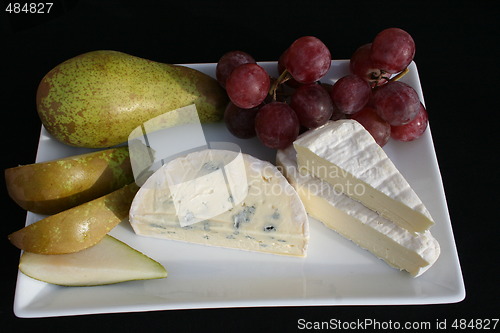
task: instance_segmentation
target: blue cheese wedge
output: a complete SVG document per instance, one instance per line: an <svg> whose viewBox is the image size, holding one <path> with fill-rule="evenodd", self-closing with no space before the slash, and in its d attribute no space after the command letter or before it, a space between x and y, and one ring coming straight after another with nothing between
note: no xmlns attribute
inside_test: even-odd
<svg viewBox="0 0 500 333"><path fill-rule="evenodd" d="M309 215L320 221L326 226L365 249L395 268L409 272L413 276L419 276L432 266L438 258L440 253L440 247L437 241L429 231L415 234L382 217L378 214L340 192L336 191L335 187L327 182L308 174L299 173L297 166L295 149L291 146L284 150L279 150L277 154L277 165L297 191L304 204Z"/></svg>
<svg viewBox="0 0 500 333"><path fill-rule="evenodd" d="M252 156L227 150L204 149L173 160L159 168L143 185L132 202L129 219L133 229L138 235L222 247L302 257L306 256L307 246L309 238L309 223L306 211L296 191L275 166Z"/></svg>
<svg viewBox="0 0 500 333"><path fill-rule="evenodd" d="M299 169L301 173L307 172L328 182L340 191L402 227L412 232L423 232L431 227L434 223L430 214L420 199L382 149L375 141L368 131L356 121L349 119L345 120L331 121L320 127L302 134L294 143Z"/></svg>

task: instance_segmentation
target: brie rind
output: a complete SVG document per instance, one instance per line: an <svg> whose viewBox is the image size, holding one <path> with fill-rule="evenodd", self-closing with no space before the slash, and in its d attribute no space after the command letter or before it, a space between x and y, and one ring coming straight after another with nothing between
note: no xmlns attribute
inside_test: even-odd
<svg viewBox="0 0 500 333"><path fill-rule="evenodd" d="M345 119L344 120L330 121L321 127L305 132L294 143L299 169L301 173L307 172L332 184L335 188L411 232L423 232L435 223L420 199L383 150L364 127L355 120Z"/></svg>
<svg viewBox="0 0 500 333"><path fill-rule="evenodd" d="M408 271L412 276L419 276L432 266L440 255L440 247L437 241L428 230L423 233L414 234L377 214L360 203L337 191L331 184L309 174L301 174L298 170L295 149L291 146L286 149L278 151L276 163L288 180L296 189L310 216L320 221L326 226L365 249L395 268Z"/></svg>

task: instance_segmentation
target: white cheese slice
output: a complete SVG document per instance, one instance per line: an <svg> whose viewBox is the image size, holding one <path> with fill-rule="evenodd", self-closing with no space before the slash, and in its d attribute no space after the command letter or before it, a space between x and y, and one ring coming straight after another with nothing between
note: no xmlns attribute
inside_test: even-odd
<svg viewBox="0 0 500 333"><path fill-rule="evenodd" d="M277 154L277 165L297 191L303 202L309 215L320 221L326 226L365 249L395 268L407 271L413 276L419 276L433 265L439 256L440 250L439 244L429 231L414 234L377 214L360 203L339 192L329 183L308 174L300 174L297 168L295 149L291 146L284 150L279 150Z"/></svg>
<svg viewBox="0 0 500 333"><path fill-rule="evenodd" d="M434 224L431 216L421 200L382 149L375 141L368 131L355 120L343 120L331 121L321 127L305 132L294 142L300 173L308 172L332 184L335 188L411 232L423 232Z"/></svg>
<svg viewBox="0 0 500 333"><path fill-rule="evenodd" d="M138 192L132 203L130 211L130 223L137 234L145 236L260 252L294 256L305 256L309 237L309 225L307 214L303 205L295 190L277 168L272 164L248 155L227 150L206 149L192 153L169 162L156 171L144 184Z"/></svg>

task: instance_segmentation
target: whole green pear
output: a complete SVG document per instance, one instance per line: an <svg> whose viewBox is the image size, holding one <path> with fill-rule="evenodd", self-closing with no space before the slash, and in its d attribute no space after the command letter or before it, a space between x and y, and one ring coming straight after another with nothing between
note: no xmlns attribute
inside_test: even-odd
<svg viewBox="0 0 500 333"><path fill-rule="evenodd" d="M131 131L146 121L169 111L193 104L196 105L201 122L215 122L221 120L228 101L227 94L215 79L199 71L187 67L156 62L112 50L100 50L82 54L61 63L44 76L39 85L36 98L37 110L43 124L49 133L58 140L72 146L92 148L101 148L110 147L127 141Z"/></svg>

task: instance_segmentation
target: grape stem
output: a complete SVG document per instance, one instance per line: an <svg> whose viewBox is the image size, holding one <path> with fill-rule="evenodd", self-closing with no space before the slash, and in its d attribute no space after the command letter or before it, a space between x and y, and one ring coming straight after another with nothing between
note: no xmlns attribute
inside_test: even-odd
<svg viewBox="0 0 500 333"><path fill-rule="evenodd" d="M400 79L406 75L409 71L408 67L405 68L405 69L390 79L389 82L396 81L400 80Z"/></svg>
<svg viewBox="0 0 500 333"><path fill-rule="evenodd" d="M269 93L269 95L271 95L274 101L275 99L276 101L276 96L278 87L283 83L284 83L290 79L291 79L291 74L285 69L280 75L273 83L270 88Z"/></svg>

